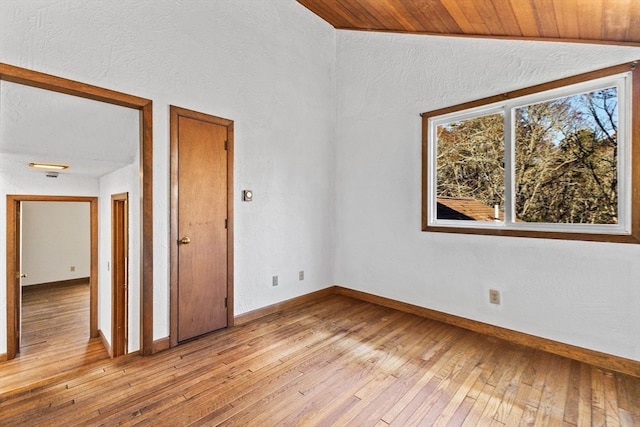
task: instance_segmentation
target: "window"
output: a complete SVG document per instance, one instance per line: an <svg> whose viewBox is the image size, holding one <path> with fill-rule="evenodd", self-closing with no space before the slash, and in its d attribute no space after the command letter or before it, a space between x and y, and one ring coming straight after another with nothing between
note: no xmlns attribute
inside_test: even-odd
<svg viewBox="0 0 640 427"><path fill-rule="evenodd" d="M432 231L640 243L640 167L637 160L640 154L640 71L636 70L636 63L629 63L423 114L423 231Z"/></svg>

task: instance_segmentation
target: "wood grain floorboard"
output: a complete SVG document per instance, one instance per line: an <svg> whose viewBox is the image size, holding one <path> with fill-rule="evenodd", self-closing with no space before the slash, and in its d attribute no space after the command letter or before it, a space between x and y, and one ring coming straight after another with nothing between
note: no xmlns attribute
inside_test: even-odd
<svg viewBox="0 0 640 427"><path fill-rule="evenodd" d="M30 390L47 383L53 378L60 378L74 373L79 370L84 371L89 367L108 363L109 357L100 338L89 338L89 283L84 284L62 284L38 286L28 286L23 289L22 300L22 334L20 351L15 359L0 363L0 396L18 392L22 390Z"/></svg>
<svg viewBox="0 0 640 427"><path fill-rule="evenodd" d="M104 361L98 366L90 366L44 384L0 394L0 425L66 425L192 426L211 425L236 426L412 426L428 425L457 426L585 426L589 425L640 426L640 379L604 370L586 364L344 296L333 295L317 301L276 313L234 328L222 330L152 356L132 356Z"/></svg>

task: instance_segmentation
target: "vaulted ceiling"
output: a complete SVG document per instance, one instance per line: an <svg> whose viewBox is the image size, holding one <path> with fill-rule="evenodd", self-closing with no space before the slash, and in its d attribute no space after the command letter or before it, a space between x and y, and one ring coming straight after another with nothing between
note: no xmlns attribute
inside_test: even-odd
<svg viewBox="0 0 640 427"><path fill-rule="evenodd" d="M640 45L640 0L296 0L337 29L417 33L440 35L544 40L556 40L598 43L616 43Z"/></svg>

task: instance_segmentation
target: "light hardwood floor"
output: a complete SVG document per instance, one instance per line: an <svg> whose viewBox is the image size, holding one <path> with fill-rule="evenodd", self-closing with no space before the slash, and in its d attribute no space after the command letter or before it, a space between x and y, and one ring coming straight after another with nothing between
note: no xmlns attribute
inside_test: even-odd
<svg viewBox="0 0 640 427"><path fill-rule="evenodd" d="M343 296L334 295L318 301L270 315L235 328L224 330L149 357L128 357L102 363L34 388L0 395L0 425L123 425L180 426L184 425L299 426L398 426L429 425L502 426L535 425L539 426L640 425L640 379L611 372L565 358Z"/></svg>
<svg viewBox="0 0 640 427"><path fill-rule="evenodd" d="M109 359L108 354L99 338L89 339L89 283L84 284L58 284L50 286L29 286L24 288L22 299L22 335L20 351L16 358L8 362L0 363L0 395L34 387L40 384L48 382L52 379Z"/></svg>

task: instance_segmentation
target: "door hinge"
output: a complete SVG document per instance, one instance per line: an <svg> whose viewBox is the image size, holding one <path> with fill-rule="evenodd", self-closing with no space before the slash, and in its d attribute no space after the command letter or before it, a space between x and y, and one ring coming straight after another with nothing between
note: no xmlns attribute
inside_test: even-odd
<svg viewBox="0 0 640 427"><path fill-rule="evenodd" d="M225 140L224 149L227 150L228 150L228 140Z"/></svg>
<svg viewBox="0 0 640 427"><path fill-rule="evenodd" d="M228 299L229 298L225 297L224 304L225 308L229 307L228 306Z"/></svg>
<svg viewBox="0 0 640 427"><path fill-rule="evenodd" d="M228 219L225 219L225 229L229 228L228 227Z"/></svg>

